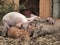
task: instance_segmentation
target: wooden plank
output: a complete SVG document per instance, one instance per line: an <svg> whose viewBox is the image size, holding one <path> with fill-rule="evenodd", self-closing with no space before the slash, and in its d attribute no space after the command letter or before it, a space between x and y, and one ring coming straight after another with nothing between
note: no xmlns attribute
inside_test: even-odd
<svg viewBox="0 0 60 45"><path fill-rule="evenodd" d="M40 0L40 1L39 5L40 3L39 8L40 8L39 13L40 17L45 18L49 17L50 15L51 17L51 2L52 4L51 0Z"/></svg>

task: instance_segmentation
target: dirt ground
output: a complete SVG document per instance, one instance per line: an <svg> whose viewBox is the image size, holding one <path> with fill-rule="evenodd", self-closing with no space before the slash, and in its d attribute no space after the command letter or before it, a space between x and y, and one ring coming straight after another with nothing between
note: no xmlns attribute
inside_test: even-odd
<svg viewBox="0 0 60 45"><path fill-rule="evenodd" d="M60 33L55 33L57 34L49 35L48 34L44 36L38 37L35 39L31 39L30 45L60 45ZM24 42L18 39L14 39L5 37L5 38L1 36L0 37L0 45L26 45L26 43L22 43Z"/></svg>

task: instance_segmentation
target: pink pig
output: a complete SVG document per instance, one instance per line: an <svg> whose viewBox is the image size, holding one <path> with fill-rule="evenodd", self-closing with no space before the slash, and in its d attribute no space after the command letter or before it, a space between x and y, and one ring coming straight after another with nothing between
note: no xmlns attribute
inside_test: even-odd
<svg viewBox="0 0 60 45"><path fill-rule="evenodd" d="M5 30L10 28L10 26L21 26L22 23L26 28L28 21L27 18L22 14L17 12L11 12L7 14L5 16L3 16L3 18L2 18L2 22L4 26L4 30L3 33L8 31L7 30ZM4 35L4 34L3 35Z"/></svg>
<svg viewBox="0 0 60 45"><path fill-rule="evenodd" d="M8 26L13 26L18 24L27 23L28 21L26 17L20 13L16 12L11 12L7 14L3 17L2 22L8 29L10 27Z"/></svg>

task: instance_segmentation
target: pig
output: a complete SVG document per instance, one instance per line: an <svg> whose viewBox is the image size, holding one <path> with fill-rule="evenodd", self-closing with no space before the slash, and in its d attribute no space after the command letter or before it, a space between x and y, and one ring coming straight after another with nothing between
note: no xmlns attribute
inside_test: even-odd
<svg viewBox="0 0 60 45"><path fill-rule="evenodd" d="M27 45L29 45L30 41L30 37L29 32L23 29L19 29L19 28L15 26L11 26L13 27L10 27L7 34L8 34L8 37L16 39L18 39L22 40L23 39L24 43L25 41Z"/></svg>
<svg viewBox="0 0 60 45"><path fill-rule="evenodd" d="M4 33L8 31L6 30L9 29L11 25L12 26L16 26L20 27L23 23L24 25L22 26L26 28L27 26L28 21L26 17L20 13L16 12L9 12L11 13L7 13L4 17L3 15L2 22L4 26L4 31L3 32L5 36L6 34Z"/></svg>
<svg viewBox="0 0 60 45"><path fill-rule="evenodd" d="M33 38L38 38L36 37L44 36L48 34L48 35L58 33L60 32L60 27L59 26L55 26L47 24L40 24L40 29L35 28L37 29L35 29L33 34Z"/></svg>
<svg viewBox="0 0 60 45"><path fill-rule="evenodd" d="M26 23L28 22L27 18L23 15L21 13L15 12L11 12L9 13L4 16L3 15L2 22L8 29L9 27L10 26L15 25L19 23L19 24Z"/></svg>

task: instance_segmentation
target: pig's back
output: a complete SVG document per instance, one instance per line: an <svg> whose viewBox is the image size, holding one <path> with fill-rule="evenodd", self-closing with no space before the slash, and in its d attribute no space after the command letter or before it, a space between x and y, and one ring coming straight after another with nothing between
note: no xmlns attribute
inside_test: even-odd
<svg viewBox="0 0 60 45"><path fill-rule="evenodd" d="M27 18L23 15L17 12L11 12L7 14L3 17L3 21L4 21L10 24L18 23L27 22Z"/></svg>

